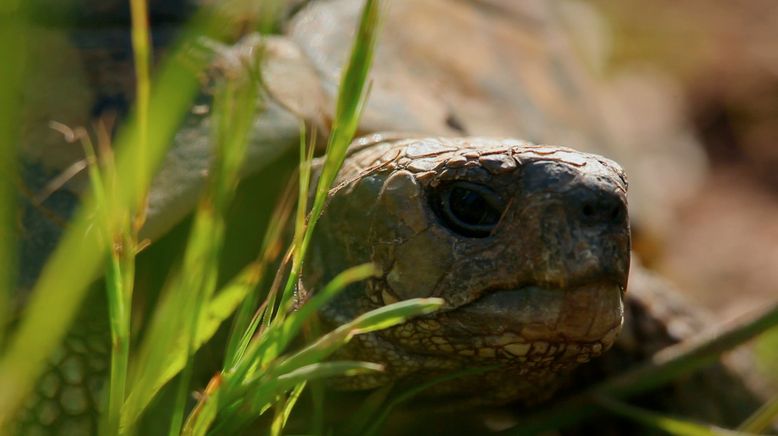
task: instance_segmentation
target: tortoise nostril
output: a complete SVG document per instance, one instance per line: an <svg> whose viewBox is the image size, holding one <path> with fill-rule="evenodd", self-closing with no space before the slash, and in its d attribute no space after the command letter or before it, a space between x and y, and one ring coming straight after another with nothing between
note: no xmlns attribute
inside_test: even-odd
<svg viewBox="0 0 778 436"><path fill-rule="evenodd" d="M612 222L620 221L622 214L623 208L618 205L613 207L610 214L610 218Z"/></svg>
<svg viewBox="0 0 778 436"><path fill-rule="evenodd" d="M579 205L579 215L582 222L588 225L617 225L623 222L626 213L625 206L622 200L614 195L609 195L603 192L590 192L586 197Z"/></svg>

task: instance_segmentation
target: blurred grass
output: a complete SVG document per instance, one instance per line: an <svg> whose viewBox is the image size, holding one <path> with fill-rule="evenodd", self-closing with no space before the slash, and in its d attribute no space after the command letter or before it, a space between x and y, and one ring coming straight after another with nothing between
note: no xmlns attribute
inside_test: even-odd
<svg viewBox="0 0 778 436"><path fill-rule="evenodd" d="M768 331L758 339L755 345L755 352L762 371L770 380L770 382L778 388L778 326Z"/></svg>
<svg viewBox="0 0 778 436"><path fill-rule="evenodd" d="M737 430L748 433L765 433L769 431L771 426L775 426L775 424L778 420L778 395L776 395L757 410L738 427Z"/></svg>
<svg viewBox="0 0 778 436"><path fill-rule="evenodd" d="M478 368L469 368L444 374L430 379L397 393L390 394L384 389L380 389L354 413L346 426L345 434L354 435L372 436L381 434L389 418L394 410L403 404L408 402L423 392L437 385L462 377L478 375L493 369L493 367L482 367Z"/></svg>
<svg viewBox="0 0 778 436"><path fill-rule="evenodd" d="M377 32L379 8L375 1L368 0L365 4L358 29L354 37L354 42L348 62L349 67L343 71L339 87L339 93L329 138L307 225L299 243L299 255L294 258L292 271L286 283L282 297L282 308L289 299L302 266L302 261L310 243L313 231L322 212L329 188L332 184L345 157L347 149L357 129L361 113L368 95L367 78L372 62Z"/></svg>
<svg viewBox="0 0 778 436"><path fill-rule="evenodd" d="M16 232L18 225L16 218L17 166L17 145L19 141L20 111L18 109L21 105L26 52L27 35L26 16L20 9L20 3L16 0L9 0L0 4L0 79L0 142L0 350L2 350L11 313L11 292L15 288L17 267L16 258ZM0 422L2 422L2 412L0 412Z"/></svg>
<svg viewBox="0 0 778 436"><path fill-rule="evenodd" d="M8 346L0 360L0 428L19 407L43 369L45 360L67 331L88 287L99 275L106 258L106 249L101 243L97 232L90 231L94 216L98 214L94 196L88 195L83 201L82 206L67 228L54 252L41 273L20 319L20 325L12 335ZM142 162L132 147L138 143L137 119L130 119L115 141L117 152L115 184L109 192L115 192L109 209L100 212L108 222L114 222L138 204L148 188L149 181L135 174L151 173L157 168L183 116L188 109L199 87L196 76L206 65L205 60L191 60L184 65L176 56L172 58L161 68L156 87L149 104L149 118L156 120L149 128L148 152Z"/></svg>
<svg viewBox="0 0 778 436"><path fill-rule="evenodd" d="M118 226L105 228L104 235L111 242L110 259L106 269L106 285L112 344L108 391L108 404L103 419L102 432L106 434L118 434L120 429L121 410L124 403L130 355L132 298L135 280L136 254L140 249L138 242L138 233L145 221L148 192L143 192L136 206L126 211ZM140 162L145 162L149 139L149 108L151 87L150 68L151 55L147 5L145 0L130 0L132 26L131 33L136 82L135 115L137 120L138 140L134 147ZM102 182L98 180L100 171L94 161L89 169L92 181L91 187L97 199L99 210L108 210L105 194L100 198ZM111 178L116 177L112 153L108 152L104 156L109 160L103 163L103 168ZM136 175L146 184L150 184L152 175L147 165L142 165ZM111 150L106 144L104 150ZM116 186L114 181L109 186Z"/></svg>
<svg viewBox="0 0 778 436"><path fill-rule="evenodd" d="M113 222L101 213L110 209L115 193L110 190L116 183L115 163L106 134L101 135L100 144L102 158L99 162L91 139L83 128L75 131L65 131L68 136L78 140L82 143L88 165L87 169L96 207L97 214L94 218L97 236L110 254L106 267L105 284L108 295L108 305L111 333L111 360L109 377L108 404L103 431L107 434L113 434L118 431L119 415L124 396L127 364L129 356L129 310L134 283L135 259L137 232L131 228L129 212Z"/></svg>
<svg viewBox="0 0 778 436"><path fill-rule="evenodd" d="M670 435L685 436L744 436L753 433L746 433L729 430L681 418L668 416L652 412L615 400L605 397L600 397L596 401L599 405L615 414L622 416L640 423L646 426Z"/></svg>
<svg viewBox="0 0 778 436"><path fill-rule="evenodd" d="M758 338L755 345L754 350L761 373L773 387L778 387L778 327L774 327ZM748 432L759 433L769 431L771 424L774 428L778 422L778 393L777 393L742 424L737 430Z"/></svg>

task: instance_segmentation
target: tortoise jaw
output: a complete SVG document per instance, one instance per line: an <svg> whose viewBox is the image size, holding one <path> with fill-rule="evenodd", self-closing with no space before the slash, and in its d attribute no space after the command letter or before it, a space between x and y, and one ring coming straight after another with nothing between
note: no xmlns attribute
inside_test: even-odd
<svg viewBox="0 0 778 436"><path fill-rule="evenodd" d="M611 347L621 329L623 319L622 284L611 281L602 281L566 288L553 288L534 285L511 289L503 289L486 292L483 296L463 306L411 322L419 335L430 335L429 340L398 340L410 351L423 354L446 355L486 362L497 360L511 366L517 365L524 370L546 368L570 368L602 353ZM436 342L435 338L445 338L445 342Z"/></svg>
<svg viewBox="0 0 778 436"><path fill-rule="evenodd" d="M454 309L414 320L387 333L395 343L411 354L435 356L454 361L466 361L470 364L488 364L492 362L518 369L520 374L540 373L546 370L557 371L568 370L601 354L612 346L621 328L623 318L622 285L611 281L602 281L561 289L534 285L490 291L472 302Z"/></svg>
<svg viewBox="0 0 778 436"><path fill-rule="evenodd" d="M623 286L619 283L607 281L584 284L569 288L558 288L533 285L512 289L505 289L487 292L483 296L472 302L453 311L464 325L472 326L473 333L499 335L508 332L516 334L528 341L541 341L562 342L569 341L598 342L622 324L623 316Z"/></svg>

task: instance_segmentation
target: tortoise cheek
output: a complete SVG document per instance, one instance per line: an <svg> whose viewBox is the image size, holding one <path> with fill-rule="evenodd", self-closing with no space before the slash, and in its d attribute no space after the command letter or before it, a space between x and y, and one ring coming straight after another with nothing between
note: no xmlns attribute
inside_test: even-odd
<svg viewBox="0 0 778 436"><path fill-rule="evenodd" d="M384 208L384 213L390 218L395 217L397 220L397 225L403 225L412 231L412 233L420 233L429 226L429 217L425 210L422 188L415 178L413 174L408 171L402 170L394 173L388 177L380 194L380 198L381 204Z"/></svg>

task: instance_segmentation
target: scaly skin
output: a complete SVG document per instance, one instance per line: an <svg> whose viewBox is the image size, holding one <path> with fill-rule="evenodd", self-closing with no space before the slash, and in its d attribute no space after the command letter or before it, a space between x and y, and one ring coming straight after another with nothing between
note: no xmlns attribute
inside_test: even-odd
<svg viewBox="0 0 778 436"><path fill-rule="evenodd" d="M102 292L94 295L89 298L72 328L50 358L46 368L35 389L28 399L11 434L28 435L53 435L84 436L98 434L100 413L104 408L104 388L107 383L108 369L110 361L110 334L105 299Z"/></svg>
<svg viewBox="0 0 778 436"><path fill-rule="evenodd" d="M379 333L359 336L344 353L344 357L385 362L388 370L383 374L342 379L338 384L347 388L371 388L399 379L423 378L471 367L497 365L497 369L478 376L459 379L436 387L432 393L472 402L500 403L518 399L533 403L551 396L562 378L574 368L611 347L622 323L622 298L629 268L630 242L626 205L626 180L620 167L608 159L562 147L540 146L513 139L463 138L413 138L390 141L380 134L363 139L344 164L320 224L311 258L306 265L305 287L312 289L348 266L374 261L383 271L380 277L345 291L322 311L322 319L331 326L341 324L368 310L403 299L435 296L446 300L443 311ZM456 212L476 214L491 213L494 225L469 226L457 220ZM462 194L477 203L454 204ZM477 205L479 196L493 206Z"/></svg>

